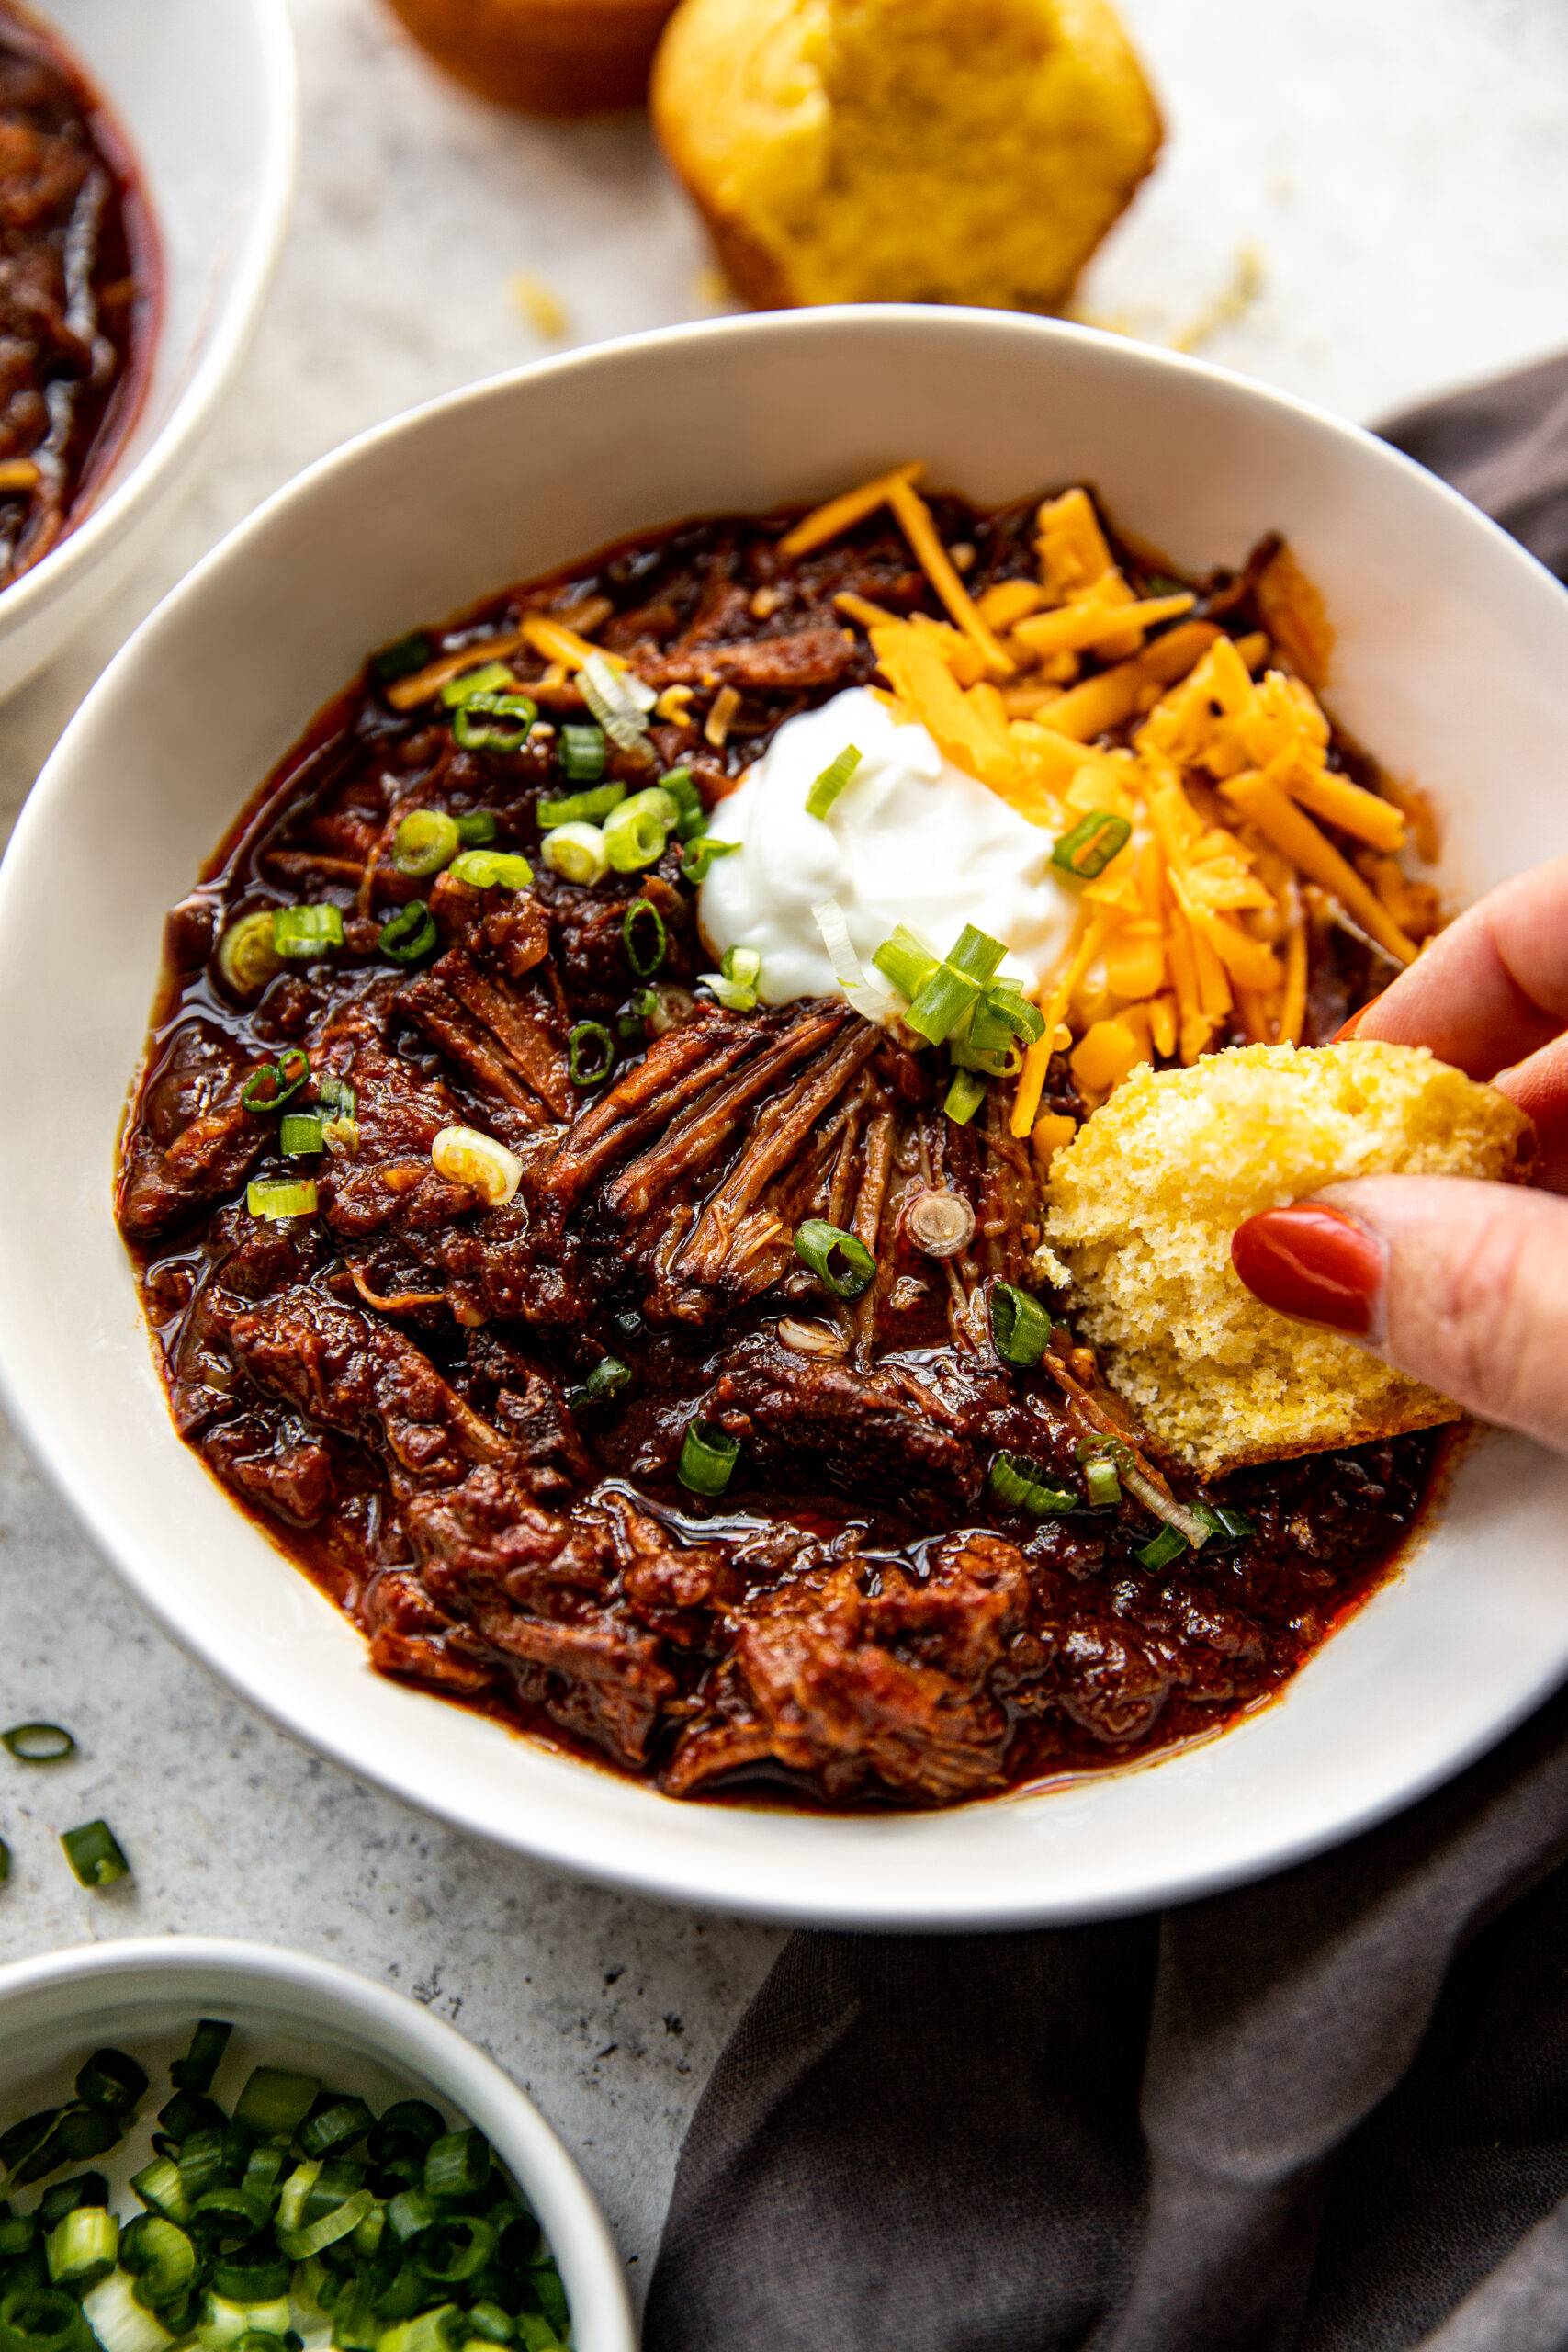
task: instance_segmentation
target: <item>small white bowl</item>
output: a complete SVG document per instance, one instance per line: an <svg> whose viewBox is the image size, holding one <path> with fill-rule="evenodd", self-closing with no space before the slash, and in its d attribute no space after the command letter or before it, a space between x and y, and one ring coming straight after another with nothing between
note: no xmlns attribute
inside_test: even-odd
<svg viewBox="0 0 1568 2352"><path fill-rule="evenodd" d="M254 2046L251 2062L299 2065L382 2104L411 2096L429 2096L479 2128L531 2202L556 2259L570 2302L576 2352L635 2352L636 2333L620 2262L605 2222L573 2159L531 2100L498 2067L455 2030L407 1997L340 1967L288 1950L239 1940L184 1937L123 1940L73 1949L0 1967L0 2118L8 2120L69 2096L73 2069L95 2048L109 2043L147 2060L146 2046L186 2037L203 2015L231 2020Z"/></svg>
<svg viewBox="0 0 1568 2352"><path fill-rule="evenodd" d="M373 648L502 586L667 520L824 495L911 455L981 502L1081 480L1098 485L1116 519L1186 568L1236 561L1262 531L1280 526L1325 595L1336 635L1332 707L1393 771L1429 786L1447 826L1446 878L1461 898L1568 843L1568 596L1515 545L1439 483L1370 436L1256 384L1132 342L1016 315L886 307L706 322L587 350L448 397L348 445L277 495L197 570L127 646L76 717L24 811L0 877L0 1369L24 1437L97 1543L174 1634L307 1743L462 1826L586 1874L721 1908L834 1923L945 1927L1070 1920L1154 1905L1262 1873L1347 1836L1416 1796L1496 1739L1568 1672L1568 1464L1500 1437L1473 1444L1416 1558L1321 1650L1280 1700L1213 1741L1145 1768L935 1813L828 1817L732 1804L680 1804L371 1672L361 1639L177 1440L109 1205L114 1140L153 996L164 910L183 894L265 774Z"/></svg>
<svg viewBox="0 0 1568 2352"><path fill-rule="evenodd" d="M150 369L139 412L82 514L46 558L0 594L0 700L20 686L62 648L128 574L198 458L202 436L247 349L281 244L294 178L298 110L293 50L284 0L39 0L33 12L71 51L127 138L156 231L162 291Z"/></svg>

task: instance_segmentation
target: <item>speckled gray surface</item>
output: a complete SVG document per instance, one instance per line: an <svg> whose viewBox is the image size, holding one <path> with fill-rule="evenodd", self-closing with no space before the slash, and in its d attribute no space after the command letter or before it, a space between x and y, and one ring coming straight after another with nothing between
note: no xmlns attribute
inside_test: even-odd
<svg viewBox="0 0 1568 2352"><path fill-rule="evenodd" d="M83 1754L59 1771L0 1775L0 1830L15 1850L14 1878L0 1898L0 1955L137 1931L221 1930L299 1944L397 1983L457 2021L530 2087L581 2154L637 2278L648 2269L682 2128L708 2067L778 1941L766 1928L700 1918L572 1883L467 1843L301 1753L168 1644L77 1537L61 1506L6 1442L0 1443L0 1720L43 1713L73 1724ZM1258 298L1208 343L1210 355L1357 415L1533 355L1562 336L1568 244L1560 103L1568 81L1568 10L1545 0L1126 0L1164 96L1173 134L1162 170L1083 288L1089 312L1161 337L1192 324L1227 288L1247 246L1262 265ZM544 129L492 114L432 75L372 0L294 0L306 97L304 166L293 232L257 349L163 549L64 659L0 715L0 825L8 821L83 692L158 595L254 503L323 448L403 406L545 349L509 290L513 272L536 272L566 303L574 341L697 314L706 308L701 244L636 119ZM54 1833L104 1810L135 1862L135 1886L92 1897L64 1871Z"/></svg>

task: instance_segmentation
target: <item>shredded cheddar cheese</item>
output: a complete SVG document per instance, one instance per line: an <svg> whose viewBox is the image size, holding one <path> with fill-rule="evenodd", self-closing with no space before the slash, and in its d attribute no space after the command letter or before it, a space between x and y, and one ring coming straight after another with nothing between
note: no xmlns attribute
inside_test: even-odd
<svg viewBox="0 0 1568 2352"><path fill-rule="evenodd" d="M895 485L907 486L923 475L923 460L899 467L828 502L807 514L779 542L779 553L790 559L809 553L848 531L890 500Z"/></svg>

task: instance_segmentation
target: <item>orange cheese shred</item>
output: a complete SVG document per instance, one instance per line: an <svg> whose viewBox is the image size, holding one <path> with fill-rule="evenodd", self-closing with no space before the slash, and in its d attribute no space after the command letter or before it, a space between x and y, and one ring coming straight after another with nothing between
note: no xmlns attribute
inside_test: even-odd
<svg viewBox="0 0 1568 2352"><path fill-rule="evenodd" d="M491 660L502 659L519 650L526 641L525 631L521 628L471 645L455 653L444 655L387 689L386 699L397 710L409 710L433 696L451 679Z"/></svg>
<svg viewBox="0 0 1568 2352"><path fill-rule="evenodd" d="M894 485L917 481L924 471L924 461L915 461L883 474L818 506L795 525L778 543L778 551L788 559L807 554L841 535L889 501Z"/></svg>
<svg viewBox="0 0 1568 2352"><path fill-rule="evenodd" d="M1369 936L1402 965L1415 961L1416 947L1394 923L1376 894L1305 814L1279 787L1258 773L1234 777L1220 786L1226 798L1274 844L1299 872L1318 884L1341 903Z"/></svg>
<svg viewBox="0 0 1568 2352"><path fill-rule="evenodd" d="M1013 674L1015 664L980 613L964 585L936 530L930 510L904 476L891 478L886 500L941 602L955 625L978 650L993 673L1003 678Z"/></svg>
<svg viewBox="0 0 1568 2352"><path fill-rule="evenodd" d="M1105 641L1187 614L1194 607L1195 596L1187 593L1111 605L1088 602L1063 606L1020 620L1012 631L1017 641L1037 656L1088 650Z"/></svg>

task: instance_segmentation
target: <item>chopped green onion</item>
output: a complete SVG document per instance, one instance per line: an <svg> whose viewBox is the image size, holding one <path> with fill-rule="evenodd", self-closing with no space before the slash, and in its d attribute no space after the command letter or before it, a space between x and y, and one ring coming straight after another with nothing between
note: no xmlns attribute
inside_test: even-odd
<svg viewBox="0 0 1568 2352"><path fill-rule="evenodd" d="M525 694L479 692L469 695L453 713L453 739L462 750L490 750L506 753L521 748L538 716L538 705Z"/></svg>
<svg viewBox="0 0 1568 2352"><path fill-rule="evenodd" d="M1073 1492L1047 1485L1040 1465L1024 1457L1005 1451L997 1453L989 1467L988 1481L991 1490L1004 1505L1023 1509L1036 1517L1055 1516L1078 1510L1078 1498Z"/></svg>
<svg viewBox="0 0 1568 2352"><path fill-rule="evenodd" d="M515 2323L500 2304L481 2300L468 2307L468 2321L471 2335L487 2343L502 2345L511 2343L516 2332Z"/></svg>
<svg viewBox="0 0 1568 2352"><path fill-rule="evenodd" d="M181 2225L189 2218L189 2201L178 2165L170 2157L159 2156L130 2178L130 2187L150 2211Z"/></svg>
<svg viewBox="0 0 1568 2352"><path fill-rule="evenodd" d="M604 730L596 725L584 723L565 723L560 728L558 737L558 754L561 770L569 781L593 784L604 775L607 756L607 742Z"/></svg>
<svg viewBox="0 0 1568 2352"><path fill-rule="evenodd" d="M980 981L955 970L946 962L935 967L919 987L903 1017L907 1025L932 1044L942 1044L974 1007L980 994Z"/></svg>
<svg viewBox="0 0 1568 2352"><path fill-rule="evenodd" d="M434 660L434 647L432 639L423 631L414 631L382 648L370 658L370 673L378 684L388 684L415 673Z"/></svg>
<svg viewBox="0 0 1568 2352"><path fill-rule="evenodd" d="M247 1208L252 1216L267 1221L283 1222L296 1217L315 1215L319 1199L317 1182L311 1179L252 1179L247 1187Z"/></svg>
<svg viewBox="0 0 1568 2352"><path fill-rule="evenodd" d="M654 864L662 854L679 811L674 798L660 786L651 786L632 795L611 810L604 824L605 844L611 865L618 872L641 871Z"/></svg>
<svg viewBox="0 0 1568 2352"><path fill-rule="evenodd" d="M367 2104L358 2097L345 2098L326 2094L300 2127L298 2135L299 2147L307 2157L319 2157L347 2146L365 2136L375 2120Z"/></svg>
<svg viewBox="0 0 1568 2352"><path fill-rule="evenodd" d="M287 2296L254 2304L238 2303L209 2290L203 2300L200 2320L196 2330L196 2337L206 2352L231 2352L247 2335L258 2331L282 2338L292 2327L292 2315Z"/></svg>
<svg viewBox="0 0 1568 2352"><path fill-rule="evenodd" d="M457 822L446 812L420 808L403 818L397 827L393 842L392 863L397 873L408 878L428 878L446 867L460 848L460 835Z"/></svg>
<svg viewBox="0 0 1568 2352"><path fill-rule="evenodd" d="M1213 1534L1222 1536L1231 1542L1240 1542L1257 1532L1255 1523L1247 1514L1229 1505L1213 1505L1197 1501L1189 1507Z"/></svg>
<svg viewBox="0 0 1568 2352"><path fill-rule="evenodd" d="M1044 1017L1038 1007L1025 999L1018 984L1010 980L998 979L992 984L976 1012L975 1025L982 1029L982 1041L994 1032L1005 1032L1027 1045L1036 1043L1044 1035Z"/></svg>
<svg viewBox="0 0 1568 2352"><path fill-rule="evenodd" d="M754 1010L759 1000L755 979L738 976L735 972L722 970L716 972L705 972L698 975L699 984L708 989L718 1002L729 1011L743 1012ZM727 951L725 962L729 964L738 951ZM760 977L760 956L757 971ZM752 955L756 951L743 951Z"/></svg>
<svg viewBox="0 0 1568 2352"><path fill-rule="evenodd" d="M1003 943L966 922L957 942L945 959L950 968L963 976L987 984L993 979L1006 952Z"/></svg>
<svg viewBox="0 0 1568 2352"><path fill-rule="evenodd" d="M95 2052L84 2064L75 2076L75 2096L85 2104L129 2116L149 2086L149 2076L137 2061L117 2048L107 2047Z"/></svg>
<svg viewBox="0 0 1568 2352"><path fill-rule="evenodd" d="M286 2229L279 2220L276 2233L280 2249L293 2260L301 2260L321 2252L355 2233L372 2210L376 2201L369 2188L361 2188L352 2192L332 2210L299 2229Z"/></svg>
<svg viewBox="0 0 1568 2352"><path fill-rule="evenodd" d="M589 821L572 821L554 828L545 833L540 854L545 866L573 883L589 887L598 884L609 868L609 857L602 829Z"/></svg>
<svg viewBox="0 0 1568 2352"><path fill-rule="evenodd" d="M901 994L911 1002L929 978L940 968L940 961L907 925L898 925L890 938L876 950L872 960L875 967Z"/></svg>
<svg viewBox="0 0 1568 2352"><path fill-rule="evenodd" d="M493 2161L490 2146L483 2134L472 2126L444 2133L430 2145L425 2157L423 2185L426 2194L439 2203L477 2197L489 2183Z"/></svg>
<svg viewBox="0 0 1568 2352"><path fill-rule="evenodd" d="M216 960L220 979L237 995L247 998L258 994L281 967L281 960L274 942L274 910L264 909L246 915L227 928L219 943Z"/></svg>
<svg viewBox="0 0 1568 2352"><path fill-rule="evenodd" d="M570 823L600 821L627 797L628 787L625 784L612 781L575 794L562 797L542 797L536 805L536 814L541 829L546 831Z"/></svg>
<svg viewBox="0 0 1568 2352"><path fill-rule="evenodd" d="M83 2334L80 2311L76 2301L63 2290L48 2288L39 2282L17 2285L0 2301L0 2345L7 2352L64 2352L64 2347L77 2345Z"/></svg>
<svg viewBox="0 0 1568 2352"><path fill-rule="evenodd" d="M11 1853L10 1849L4 1839L0 1839L0 1885L9 1881L11 1871Z"/></svg>
<svg viewBox="0 0 1568 2352"><path fill-rule="evenodd" d="M958 1125L967 1125L985 1102L987 1081L987 1075L961 1067L954 1071L944 1102L944 1114Z"/></svg>
<svg viewBox="0 0 1568 2352"><path fill-rule="evenodd" d="M690 767L679 766L667 772L660 779L660 786L676 802L678 810L674 828L677 837L683 842L699 837L705 830L708 820L708 813Z"/></svg>
<svg viewBox="0 0 1568 2352"><path fill-rule="evenodd" d="M635 990L616 1017L616 1033L623 1043L635 1047L646 1042L649 1022L658 1007L658 992L650 986Z"/></svg>
<svg viewBox="0 0 1568 2352"><path fill-rule="evenodd" d="M299 2072L264 2064L252 2071L234 2106L233 2120L261 2140L287 2143L298 2131L321 2089L319 2078Z"/></svg>
<svg viewBox="0 0 1568 2352"><path fill-rule="evenodd" d="M285 1157L304 1157L321 1153L324 1148L324 1124L318 1115L306 1114L289 1114L281 1120L279 1131L279 1148Z"/></svg>
<svg viewBox="0 0 1568 2352"><path fill-rule="evenodd" d="M699 886L705 880L714 863L738 851L741 845L737 842L722 839L705 833L687 842L682 854L682 876L694 886Z"/></svg>
<svg viewBox="0 0 1568 2352"><path fill-rule="evenodd" d="M457 2352L467 2333L467 2319L456 2304L448 2302L389 2327L379 2337L379 2352Z"/></svg>
<svg viewBox="0 0 1568 2352"><path fill-rule="evenodd" d="M598 1021L585 1021L575 1024L568 1037L569 1072L572 1084L589 1090L603 1084L610 1075L616 1060L616 1043L609 1029Z"/></svg>
<svg viewBox="0 0 1568 2352"><path fill-rule="evenodd" d="M45 2251L50 2277L54 2284L85 2290L115 2268L118 2255L119 2232L117 2218L104 2207L82 2206L67 2213L50 2234Z"/></svg>
<svg viewBox="0 0 1568 2352"><path fill-rule="evenodd" d="M139 2278L140 2300L156 2309L178 2299L194 2286L198 2266L197 2250L188 2233L176 2224L155 2213L143 2213L129 2224L121 2235L120 2264Z"/></svg>
<svg viewBox="0 0 1568 2352"><path fill-rule="evenodd" d="M489 2260L495 2245L495 2232L483 2219L460 2213L439 2221L420 2237L411 2259L422 2277L439 2286L456 2285L476 2276Z"/></svg>
<svg viewBox="0 0 1568 2352"><path fill-rule="evenodd" d="M476 695L508 692L515 689L520 682L503 662L491 661L457 674L446 682L440 689L440 700L446 707L456 710L462 707Z"/></svg>
<svg viewBox="0 0 1568 2352"><path fill-rule="evenodd" d="M635 976L644 980L651 978L665 962L668 950L668 934L663 919L654 902L644 897L633 900L626 909L622 922L622 936L627 962Z"/></svg>
<svg viewBox="0 0 1568 2352"><path fill-rule="evenodd" d="M818 1218L804 1221L794 1235L795 1252L837 1298L850 1302L861 1296L874 1279L877 1261L863 1241L853 1233Z"/></svg>
<svg viewBox="0 0 1568 2352"><path fill-rule="evenodd" d="M408 2244L434 2224L438 2209L422 2188L408 2188L392 2198L387 2205L387 2225L395 2242L400 2245Z"/></svg>
<svg viewBox="0 0 1568 2352"><path fill-rule="evenodd" d="M0 2133L0 2165L15 2178L20 2178L23 2169L50 2142L58 2123L62 2110L58 2108L51 2108L22 2119ZM43 2169L53 2169L53 2161Z"/></svg>
<svg viewBox="0 0 1568 2352"><path fill-rule="evenodd" d="M130 1875L130 1865L107 1823L99 1819L63 1832L60 1840L73 1871L83 1886L95 1889L103 1889ZM113 2145L113 2137L103 2145Z"/></svg>
<svg viewBox="0 0 1568 2352"><path fill-rule="evenodd" d="M619 1358L607 1354L589 1372L582 1382L569 1393L568 1403L575 1409L617 1396L632 1385L634 1376L631 1367Z"/></svg>
<svg viewBox="0 0 1568 2352"><path fill-rule="evenodd" d="M368 2137L367 2146L373 2160L382 2165L401 2153L423 2152L445 2132L446 2124L438 2109L425 2100L411 2099L396 2102L386 2110Z"/></svg>
<svg viewBox="0 0 1568 2352"><path fill-rule="evenodd" d="M260 2195L221 2181L203 2191L193 2205L189 2228L201 2235L205 2244L231 2250L249 2242L272 2218L268 2200ZM181 2156L182 2177L186 2163Z"/></svg>
<svg viewBox="0 0 1568 2352"><path fill-rule="evenodd" d="M40 2229L48 2232L69 2212L83 2207L108 2207L109 2187L103 2173L89 2171L52 2184L42 2193L35 2214ZM99 2146L113 2146L124 2132L117 2127L114 2139L97 2142ZM69 2108L61 2111L61 2124L77 2110ZM94 2119L101 2129L102 2116Z"/></svg>
<svg viewBox="0 0 1568 2352"><path fill-rule="evenodd" d="M1027 1369L1040 1363L1052 1336L1050 1317L1032 1296L1010 1284L998 1281L992 1285L989 1306L992 1339L999 1357L1015 1367Z"/></svg>
<svg viewBox="0 0 1568 2352"><path fill-rule="evenodd" d="M465 846L484 846L492 843L497 836L497 821L493 812L487 808L479 808L459 816L455 820L459 843Z"/></svg>
<svg viewBox="0 0 1568 2352"><path fill-rule="evenodd" d="M1189 1548L1187 1539L1176 1527L1163 1526L1152 1540L1134 1552L1134 1556L1146 1570L1156 1571L1166 1567Z"/></svg>
<svg viewBox="0 0 1568 2352"><path fill-rule="evenodd" d="M85 2316L102 2352L169 2352L175 2340L160 2318L136 2301L132 2278L118 2269L100 2280L85 2298L78 2312L73 2304L77 2331ZM30 2352L47 2352L43 2344L34 2344Z"/></svg>
<svg viewBox="0 0 1568 2352"><path fill-rule="evenodd" d="M234 2029L231 2023L214 2019L200 2019L195 2029L186 2054L171 2065L170 2074L176 2087L193 2096L203 2096L209 2090ZM341 1094L328 1095L327 1087L343 1088L343 1080L323 1080L319 1091L322 1102L340 1102Z"/></svg>
<svg viewBox="0 0 1568 2352"><path fill-rule="evenodd" d="M680 1483L694 1493L715 1498L727 1489L739 1454L739 1441L712 1424L694 1417L685 1429L676 1471Z"/></svg>
<svg viewBox="0 0 1568 2352"><path fill-rule="evenodd" d="M1103 1457L1089 1459L1083 1466L1087 1500L1092 1509L1104 1509L1117 1506L1122 1498L1122 1488L1115 1463Z"/></svg>
<svg viewBox="0 0 1568 2352"><path fill-rule="evenodd" d="M333 902L301 904L275 910L272 920L274 946L278 956L288 960L309 961L343 946L344 935L342 910Z"/></svg>
<svg viewBox="0 0 1568 2352"><path fill-rule="evenodd" d="M300 1048L289 1048L276 1064L263 1064L250 1078L241 1094L242 1106L252 1113L263 1114L278 1109L299 1092L311 1076L308 1055Z"/></svg>
<svg viewBox="0 0 1568 2352"><path fill-rule="evenodd" d="M425 902L417 899L410 901L388 921L380 931L378 944L381 953L399 965L411 966L420 961L436 946L438 940L436 926Z"/></svg>
<svg viewBox="0 0 1568 2352"><path fill-rule="evenodd" d="M1078 879L1096 879L1127 843L1132 829L1128 820L1109 810L1092 810L1055 842L1051 864Z"/></svg>
<svg viewBox="0 0 1568 2352"><path fill-rule="evenodd" d="M291 2230L303 2226L306 2216L306 2204L320 2177L322 2168L321 2161L312 2160L298 2165L283 2184L277 2207L277 2221L280 2227Z"/></svg>
<svg viewBox="0 0 1568 2352"><path fill-rule="evenodd" d="M17 1724L0 1733L0 1743L16 1760L28 1764L50 1764L67 1759L75 1753L77 1745L72 1734L62 1726L36 1720Z"/></svg>
<svg viewBox="0 0 1568 2352"><path fill-rule="evenodd" d="M516 891L528 888L533 879L533 870L526 858L519 854L481 849L461 851L446 870L452 879L479 889L497 888Z"/></svg>
<svg viewBox="0 0 1568 2352"><path fill-rule="evenodd" d="M595 650L581 664L576 682L586 704L611 740L626 752L640 752L644 747L649 729L647 714L654 708L657 694L624 664L613 662L604 652Z"/></svg>
<svg viewBox="0 0 1568 2352"><path fill-rule="evenodd" d="M845 746L818 775L809 788L806 802L806 814L825 820L835 803L862 763L863 754L853 744Z"/></svg>

